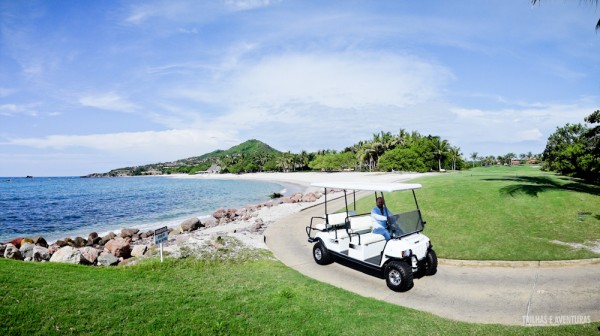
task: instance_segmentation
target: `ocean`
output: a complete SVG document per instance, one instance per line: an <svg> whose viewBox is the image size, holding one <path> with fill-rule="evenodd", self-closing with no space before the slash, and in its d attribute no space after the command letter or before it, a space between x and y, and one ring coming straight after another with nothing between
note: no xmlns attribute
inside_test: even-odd
<svg viewBox="0 0 600 336"><path fill-rule="evenodd" d="M43 236L49 243L67 237L74 238L78 236L86 238L90 232L96 232L101 235L124 228L154 229L164 226L174 226L191 217L207 218L218 208L238 208L267 201L269 195L275 192L286 194L303 191L300 186L258 181L251 181L178 178L163 176L100 178L61 177L44 177L24 178L0 177L0 242L5 242L17 237Z"/></svg>

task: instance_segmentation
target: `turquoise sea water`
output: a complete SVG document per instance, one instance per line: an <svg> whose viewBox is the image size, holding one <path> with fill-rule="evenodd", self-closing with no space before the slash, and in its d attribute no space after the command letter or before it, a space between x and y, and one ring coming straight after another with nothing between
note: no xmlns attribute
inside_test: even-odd
<svg viewBox="0 0 600 336"><path fill-rule="evenodd" d="M266 182L176 178L166 177L87 178L71 177L0 178L0 242L7 241L17 237L30 237L41 235L49 242L68 237L82 236L86 238L89 233L94 231L100 234L126 227L133 227L146 230L165 226L173 226L190 217L206 217L219 207L230 208L238 208L251 204L257 204L269 200L268 195L274 192L292 192L301 191L300 187Z"/></svg>

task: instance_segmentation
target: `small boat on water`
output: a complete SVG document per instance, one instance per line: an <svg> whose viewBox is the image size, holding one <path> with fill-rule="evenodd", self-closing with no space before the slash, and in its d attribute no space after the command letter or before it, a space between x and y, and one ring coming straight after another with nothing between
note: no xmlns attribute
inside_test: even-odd
<svg viewBox="0 0 600 336"><path fill-rule="evenodd" d="M29 175L27 176L25 177L27 178L32 178L34 177Z"/></svg>

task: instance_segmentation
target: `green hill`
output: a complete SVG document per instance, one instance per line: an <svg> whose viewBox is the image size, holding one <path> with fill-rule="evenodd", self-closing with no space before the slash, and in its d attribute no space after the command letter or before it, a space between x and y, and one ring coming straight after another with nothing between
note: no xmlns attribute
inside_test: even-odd
<svg viewBox="0 0 600 336"><path fill-rule="evenodd" d="M222 158L228 156L240 155L244 155L251 156L259 154L274 155L279 155L281 152L262 142L258 140L252 139L230 148L226 150L216 150L198 157L196 158L199 159Z"/></svg>
<svg viewBox="0 0 600 336"><path fill-rule="evenodd" d="M128 176L155 175L177 173L183 173L194 174L201 171L205 171L214 165L221 167L226 172L231 172L235 173L244 172L253 172L260 171L268 167L273 168L275 165L275 157L279 156L281 152L262 142L256 139L252 139L225 150L218 150L195 157L186 158L171 162L159 163L114 169L107 173L95 173L83 177L105 177Z"/></svg>

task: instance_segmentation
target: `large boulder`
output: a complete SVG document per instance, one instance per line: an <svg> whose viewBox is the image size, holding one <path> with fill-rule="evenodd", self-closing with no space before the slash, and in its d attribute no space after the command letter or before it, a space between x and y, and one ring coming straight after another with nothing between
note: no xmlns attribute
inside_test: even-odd
<svg viewBox="0 0 600 336"><path fill-rule="evenodd" d="M182 230L188 232L196 230L203 226L201 222L198 218L190 218L181 223L180 226Z"/></svg>
<svg viewBox="0 0 600 336"><path fill-rule="evenodd" d="M39 246L40 246L47 248L48 246L48 244L46 240L41 236L37 236L37 237L32 238L33 244Z"/></svg>
<svg viewBox="0 0 600 336"><path fill-rule="evenodd" d="M123 238L131 237L135 234L139 232L139 229L123 228L120 233L120 236Z"/></svg>
<svg viewBox="0 0 600 336"><path fill-rule="evenodd" d="M315 202L317 199L316 195L313 193L306 193L302 198L302 202Z"/></svg>
<svg viewBox="0 0 600 336"><path fill-rule="evenodd" d="M144 255L147 251L148 249L146 245L135 245L132 250L131 252L131 256L136 257L140 257Z"/></svg>
<svg viewBox="0 0 600 336"><path fill-rule="evenodd" d="M97 233L98 232L92 232L90 233L89 233L87 241L88 239L88 241L92 240L92 241L97 238L99 237Z"/></svg>
<svg viewBox="0 0 600 336"><path fill-rule="evenodd" d="M111 232L106 235L102 237L99 243L99 245L107 245L105 244L116 237L116 234L112 232Z"/></svg>
<svg viewBox="0 0 600 336"><path fill-rule="evenodd" d="M87 264L92 265L96 264L98 256L100 251L95 248L89 246L85 246L87 247L80 248L83 258L83 262Z"/></svg>
<svg viewBox="0 0 600 336"><path fill-rule="evenodd" d="M76 243L73 239L66 237L68 238L64 238L63 241L64 241L66 245L73 247L76 247Z"/></svg>
<svg viewBox="0 0 600 336"><path fill-rule="evenodd" d="M179 226L175 228L169 230L169 234L168 235L169 239L174 237L184 232L181 226Z"/></svg>
<svg viewBox="0 0 600 336"><path fill-rule="evenodd" d="M101 242L102 238L98 236L99 235L95 232L91 232L88 236L87 242L86 246L90 246L97 245Z"/></svg>
<svg viewBox="0 0 600 336"><path fill-rule="evenodd" d="M25 242L26 243L22 243L21 248L20 246L19 250L24 260L31 261L33 260L33 249L35 245L31 243Z"/></svg>
<svg viewBox="0 0 600 336"><path fill-rule="evenodd" d="M211 217L203 221L203 225L207 228L214 227L218 225L219 224L217 220L215 218Z"/></svg>
<svg viewBox="0 0 600 336"><path fill-rule="evenodd" d="M48 252L51 256L52 255L58 251L62 246L57 245L58 240L57 242L53 244L48 247Z"/></svg>
<svg viewBox="0 0 600 336"><path fill-rule="evenodd" d="M39 262L43 261L47 261L51 258L50 257L49 249L45 247L36 245L33 249L33 261L39 261Z"/></svg>
<svg viewBox="0 0 600 336"><path fill-rule="evenodd" d="M15 238L9 242L11 244L17 248L20 248L22 241L25 238L20 237L19 238Z"/></svg>
<svg viewBox="0 0 600 336"><path fill-rule="evenodd" d="M217 210L211 215L218 220L226 216L227 212L224 208L221 208Z"/></svg>
<svg viewBox="0 0 600 336"><path fill-rule="evenodd" d="M140 234L140 238L143 239L149 238L154 236L154 232L153 230L149 230L149 231L144 232Z"/></svg>
<svg viewBox="0 0 600 336"><path fill-rule="evenodd" d="M131 249L129 241L125 239L120 237L116 237L108 242L105 246L105 251L110 253L114 255L115 257L120 258L129 258L131 254Z"/></svg>
<svg viewBox="0 0 600 336"><path fill-rule="evenodd" d="M66 246L68 244L63 240L57 240L53 245L60 247L58 248Z"/></svg>
<svg viewBox="0 0 600 336"><path fill-rule="evenodd" d="M4 258L4 253L6 249L6 244L0 244L0 258Z"/></svg>
<svg viewBox="0 0 600 336"><path fill-rule="evenodd" d="M18 260L23 260L23 258L18 248L13 244L9 242L6 246L4 253L4 258Z"/></svg>
<svg viewBox="0 0 600 336"><path fill-rule="evenodd" d="M80 250L71 246L64 246L54 253L50 259L50 262L68 263L73 264L81 264L83 260L82 254Z"/></svg>
<svg viewBox="0 0 600 336"><path fill-rule="evenodd" d="M119 259L110 253L106 252L101 252L97 259L97 264L101 266L109 266L116 265L119 263Z"/></svg>
<svg viewBox="0 0 600 336"><path fill-rule="evenodd" d="M87 240L81 237L76 237L74 240L75 247L79 247L78 248L86 246L87 242Z"/></svg>

